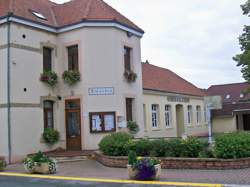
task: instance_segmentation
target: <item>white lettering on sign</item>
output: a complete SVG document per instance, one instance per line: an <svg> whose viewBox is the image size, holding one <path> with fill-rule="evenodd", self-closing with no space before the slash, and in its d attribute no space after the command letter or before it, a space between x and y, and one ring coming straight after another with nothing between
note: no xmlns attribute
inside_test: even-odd
<svg viewBox="0 0 250 187"><path fill-rule="evenodd" d="M88 92L90 93L88 94L93 96L94 95L114 95L114 88L112 87L98 87L96 88L89 88Z"/></svg>
<svg viewBox="0 0 250 187"><path fill-rule="evenodd" d="M185 102L186 103L190 101L190 99L186 97L176 96L168 96L167 99L169 102Z"/></svg>

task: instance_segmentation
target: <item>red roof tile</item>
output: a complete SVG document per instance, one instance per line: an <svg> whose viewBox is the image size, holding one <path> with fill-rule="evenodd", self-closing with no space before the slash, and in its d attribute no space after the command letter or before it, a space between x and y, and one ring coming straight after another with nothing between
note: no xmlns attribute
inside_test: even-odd
<svg viewBox="0 0 250 187"><path fill-rule="evenodd" d="M33 21L55 27L61 27L78 23L82 21L114 21L138 31L143 33L143 30L136 25L118 12L102 0L73 0L69 2L62 4L57 4L52 2L48 0L0 0L0 17L6 16L8 12L12 12L16 16L24 18ZM31 13L31 11L35 11L45 16L48 20L43 20L38 18Z"/></svg>
<svg viewBox="0 0 250 187"><path fill-rule="evenodd" d="M213 96L218 95L222 97L223 104L224 103L237 103L241 101L248 100L250 99L250 94L245 94L243 98L240 98L241 93L243 93L250 85L247 83L235 83L233 84L215 85L213 85L207 89L207 93L208 95ZM230 98L228 99L225 97L228 95L230 95Z"/></svg>
<svg viewBox="0 0 250 187"><path fill-rule="evenodd" d="M170 70L155 66L150 64L144 63L142 63L142 68L143 88L146 89L160 91L172 93L184 94L187 95L200 96L202 97L206 95L203 91L184 79L179 76Z"/></svg>

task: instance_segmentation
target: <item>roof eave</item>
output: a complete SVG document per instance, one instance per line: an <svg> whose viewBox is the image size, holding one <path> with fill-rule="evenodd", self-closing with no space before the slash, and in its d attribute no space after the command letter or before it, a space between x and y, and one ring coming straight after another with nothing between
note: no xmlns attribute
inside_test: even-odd
<svg viewBox="0 0 250 187"><path fill-rule="evenodd" d="M80 22L75 23L59 27L57 27L42 23L38 22L28 19L14 15L12 16L10 16L9 19L12 23L13 22L25 25L43 30L54 33L58 34L59 33L67 32L73 30L85 27L112 27L129 32L135 35L135 36L142 37L144 33L144 31L142 30L137 30L129 26L113 20L83 20ZM7 22L7 16L4 16L0 17L0 24L3 24Z"/></svg>

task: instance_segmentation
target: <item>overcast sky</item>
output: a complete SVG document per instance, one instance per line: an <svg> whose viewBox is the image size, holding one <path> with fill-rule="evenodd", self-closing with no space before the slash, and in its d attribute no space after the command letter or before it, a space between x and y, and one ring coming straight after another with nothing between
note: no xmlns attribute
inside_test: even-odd
<svg viewBox="0 0 250 187"><path fill-rule="evenodd" d="M246 0L153 0L104 0L109 4L131 20L139 26L146 32L142 40L142 61L148 59L150 63L170 69L187 80L202 88L207 88L209 85L240 82L244 81L240 72L240 68L236 67L236 63L231 59L235 54L240 52L237 38L242 32L243 26L249 22L249 18L243 16L240 7ZM53 0L59 3L68 1L66 0Z"/></svg>

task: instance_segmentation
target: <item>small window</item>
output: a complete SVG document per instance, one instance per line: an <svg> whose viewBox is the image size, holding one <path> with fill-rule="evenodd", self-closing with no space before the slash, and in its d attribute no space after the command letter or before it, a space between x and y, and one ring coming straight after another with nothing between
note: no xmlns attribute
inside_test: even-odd
<svg viewBox="0 0 250 187"><path fill-rule="evenodd" d="M159 119L158 120L159 116L158 117L159 113L159 106L155 104L153 104L152 107L152 126L153 128L157 128L158 127L158 123Z"/></svg>
<svg viewBox="0 0 250 187"><path fill-rule="evenodd" d="M78 45L74 45L74 46L67 47L68 53L68 70L75 71L79 71L78 56Z"/></svg>
<svg viewBox="0 0 250 187"><path fill-rule="evenodd" d="M116 130L116 123L115 112L101 112L99 113L90 113L89 118L90 116L90 132L93 133L111 132L115 132Z"/></svg>
<svg viewBox="0 0 250 187"><path fill-rule="evenodd" d="M45 100L43 104L44 110L44 128L54 128L54 113L53 108L54 102L52 101L46 100L46 102Z"/></svg>
<svg viewBox="0 0 250 187"><path fill-rule="evenodd" d="M129 121L133 121L133 98L126 98L126 120Z"/></svg>
<svg viewBox="0 0 250 187"><path fill-rule="evenodd" d="M126 71L130 72L131 70L131 51L132 49L128 47L124 47L124 65L125 71Z"/></svg>
<svg viewBox="0 0 250 187"><path fill-rule="evenodd" d="M168 128L172 126L172 118L171 105L166 105L165 108L165 122L166 128Z"/></svg>
<svg viewBox="0 0 250 187"><path fill-rule="evenodd" d="M192 123L192 106L190 105L188 105L187 110L187 123L190 124Z"/></svg>
<svg viewBox="0 0 250 187"><path fill-rule="evenodd" d="M244 98L244 94L242 92L240 95L240 98Z"/></svg>
<svg viewBox="0 0 250 187"><path fill-rule="evenodd" d="M42 14L35 11L32 11L32 14L36 16L38 18L43 20L47 20L47 18L43 15Z"/></svg>
<svg viewBox="0 0 250 187"><path fill-rule="evenodd" d="M231 98L230 94L227 94L226 97L226 99L230 99Z"/></svg>
<svg viewBox="0 0 250 187"><path fill-rule="evenodd" d="M200 124L201 122L201 107L200 106L196 106L196 120L197 124Z"/></svg>
<svg viewBox="0 0 250 187"><path fill-rule="evenodd" d="M51 71L52 69L52 49L47 47L43 47L43 71Z"/></svg>

